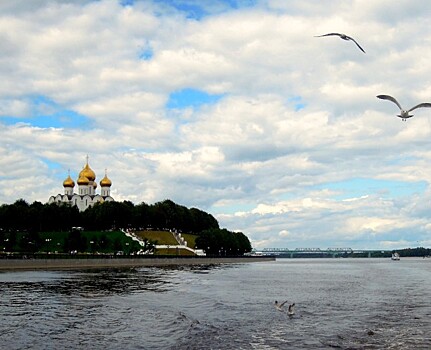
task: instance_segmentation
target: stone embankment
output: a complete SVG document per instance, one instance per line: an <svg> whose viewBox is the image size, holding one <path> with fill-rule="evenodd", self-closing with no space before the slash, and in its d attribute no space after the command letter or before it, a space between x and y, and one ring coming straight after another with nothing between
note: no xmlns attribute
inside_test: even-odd
<svg viewBox="0 0 431 350"><path fill-rule="evenodd" d="M0 270L30 270L43 269L47 270L51 269L67 269L108 268L158 266L202 265L215 264L229 264L274 261L275 256L246 256L244 257L159 257L131 258L127 257L119 258L80 258L58 259L52 258L46 259L42 258L34 259L16 259L0 258Z"/></svg>

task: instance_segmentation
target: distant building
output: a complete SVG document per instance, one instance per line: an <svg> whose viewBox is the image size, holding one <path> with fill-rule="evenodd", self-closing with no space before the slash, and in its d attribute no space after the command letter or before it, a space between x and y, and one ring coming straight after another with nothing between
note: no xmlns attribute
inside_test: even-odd
<svg viewBox="0 0 431 350"><path fill-rule="evenodd" d="M79 174L77 181L78 189L78 193L74 193L75 181L70 177L70 173L63 183L64 190L64 194L58 194L49 198L48 203L67 203L78 207L79 211L83 211L97 203L101 203L107 201L115 201L110 195L110 190L112 183L110 179L107 176L106 169L104 178L100 181L101 193L97 195L96 190L97 186L95 173L90 167L88 163L88 155L86 164Z"/></svg>

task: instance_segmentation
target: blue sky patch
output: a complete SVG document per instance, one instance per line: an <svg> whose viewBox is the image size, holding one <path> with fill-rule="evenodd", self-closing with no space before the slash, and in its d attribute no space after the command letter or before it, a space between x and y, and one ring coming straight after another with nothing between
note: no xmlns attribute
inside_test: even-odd
<svg viewBox="0 0 431 350"><path fill-rule="evenodd" d="M121 6L125 7L128 6L133 6L134 4L134 0L121 0L120 2Z"/></svg>
<svg viewBox="0 0 431 350"><path fill-rule="evenodd" d="M303 102L301 97L300 96L296 96L289 99L289 103L293 103L294 105L295 111L298 111L304 108L305 108L306 104Z"/></svg>
<svg viewBox="0 0 431 350"><path fill-rule="evenodd" d="M230 10L235 9L245 8L253 6L257 3L257 0L189 0L157 0L154 2L161 4L170 6L181 12L185 13L186 17L190 19L200 20L205 17L209 15L220 13Z"/></svg>
<svg viewBox="0 0 431 350"><path fill-rule="evenodd" d="M143 60L150 60L153 56L154 55L153 51L151 47L148 46L144 48L139 52L139 58Z"/></svg>
<svg viewBox="0 0 431 350"><path fill-rule="evenodd" d="M175 8L185 13L186 13L186 17L190 19L196 19L198 20L209 14L204 9L198 5L194 4L189 4L182 2L183 3L172 4Z"/></svg>
<svg viewBox="0 0 431 350"><path fill-rule="evenodd" d="M214 205L210 207L209 211L215 215L220 214L230 214L232 215L238 212L249 212L256 208L256 203L250 204L245 203L241 203L239 204L218 205Z"/></svg>
<svg viewBox="0 0 431 350"><path fill-rule="evenodd" d="M20 123L28 124L35 127L46 128L54 127L55 128L77 128L88 127L89 122L89 118L72 110L66 109L52 100L44 96L34 96L25 99L30 107L30 115L27 117L16 117L5 115L0 115L0 120L7 125L14 125Z"/></svg>
<svg viewBox="0 0 431 350"><path fill-rule="evenodd" d="M59 163L51 161L51 160L46 159L42 159L43 162L47 165L50 170L55 170L60 168L61 167Z"/></svg>
<svg viewBox="0 0 431 350"><path fill-rule="evenodd" d="M46 158L41 158L41 161L47 166L52 178L58 179L55 181L58 181L60 185L67 177L68 176L68 172L66 171L65 173L63 166L59 163L53 161ZM58 187L59 190L62 187Z"/></svg>
<svg viewBox="0 0 431 350"><path fill-rule="evenodd" d="M425 181L409 182L389 180L358 178L355 178L344 181L326 184L317 187L320 189L327 189L342 192L334 198L341 200L351 198L359 198L359 197L371 194L379 194L379 196L389 198L401 197L411 195L417 193L423 193L426 189L427 185Z"/></svg>
<svg viewBox="0 0 431 350"><path fill-rule="evenodd" d="M167 107L171 109L179 109L191 107L195 108L207 104L211 104L215 103L221 99L224 96L215 94L216 95L209 94L204 91L190 88L186 88L172 93L170 94L169 99L167 103Z"/></svg>
<svg viewBox="0 0 431 350"><path fill-rule="evenodd" d="M205 5L202 6L202 2L190 0L156 0L155 3L169 6L181 12L185 13L186 18L199 20L203 18L204 16L208 15L204 8Z"/></svg>

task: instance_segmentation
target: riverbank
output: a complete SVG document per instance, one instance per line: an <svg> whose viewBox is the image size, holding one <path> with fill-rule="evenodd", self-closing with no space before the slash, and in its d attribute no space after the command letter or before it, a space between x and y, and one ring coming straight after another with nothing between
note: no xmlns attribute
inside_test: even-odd
<svg viewBox="0 0 431 350"><path fill-rule="evenodd" d="M45 270L62 269L116 268L125 267L162 266L197 265L220 264L228 264L275 261L275 256L270 256L256 257L248 256L246 257L148 257L130 258L126 257L122 258L81 258L59 259L52 258L46 259L0 259L0 270L32 270L41 269Z"/></svg>

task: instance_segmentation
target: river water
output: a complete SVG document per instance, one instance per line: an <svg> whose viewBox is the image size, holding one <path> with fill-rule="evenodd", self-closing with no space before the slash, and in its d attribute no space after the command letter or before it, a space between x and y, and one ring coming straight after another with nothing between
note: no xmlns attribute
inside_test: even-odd
<svg viewBox="0 0 431 350"><path fill-rule="evenodd" d="M264 349L431 349L431 259L403 258L400 262L387 259L278 259L272 262L220 265L190 266L171 268L149 268L61 271L22 271L0 272L0 348L11 349ZM274 300L296 303L296 314L292 317L274 308Z"/></svg>

